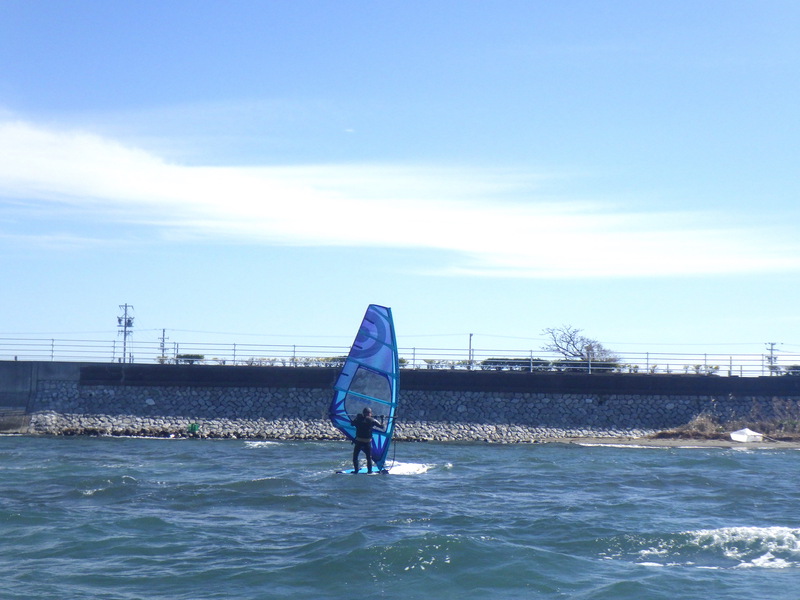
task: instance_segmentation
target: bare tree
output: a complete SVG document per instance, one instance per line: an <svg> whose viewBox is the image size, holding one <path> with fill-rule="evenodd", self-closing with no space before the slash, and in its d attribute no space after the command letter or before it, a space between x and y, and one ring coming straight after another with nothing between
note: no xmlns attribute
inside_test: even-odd
<svg viewBox="0 0 800 600"><path fill-rule="evenodd" d="M566 360L572 360L598 362L618 362L619 358L613 351L606 349L599 341L581 335L582 330L569 326L563 326L558 328L547 328L541 333L549 338L550 343L543 347L545 351L560 353Z"/></svg>

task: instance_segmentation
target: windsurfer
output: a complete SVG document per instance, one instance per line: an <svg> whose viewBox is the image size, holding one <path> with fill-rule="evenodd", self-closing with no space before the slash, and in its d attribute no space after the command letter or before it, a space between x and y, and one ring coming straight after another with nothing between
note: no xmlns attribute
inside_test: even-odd
<svg viewBox="0 0 800 600"><path fill-rule="evenodd" d="M354 442L353 458L354 474L358 473L359 469L359 454L363 451L366 457L367 463L367 473L371 473L372 469L372 456L371 452L372 434L373 428L384 429L383 424L372 416L372 410L367 406L353 421L356 431L356 436Z"/></svg>

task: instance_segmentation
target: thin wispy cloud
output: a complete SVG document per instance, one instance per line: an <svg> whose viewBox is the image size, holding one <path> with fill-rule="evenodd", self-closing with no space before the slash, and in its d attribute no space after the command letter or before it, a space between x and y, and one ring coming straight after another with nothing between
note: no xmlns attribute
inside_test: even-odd
<svg viewBox="0 0 800 600"><path fill-rule="evenodd" d="M15 220L41 218L43 205L52 213L81 216L81 220L146 228L167 240L186 239L276 245L353 246L441 250L438 264L426 265L431 271L461 275L544 278L631 277L799 270L800 248L780 227L714 226L715 215L681 212L634 212L591 202L537 201L536 178L512 170L376 165L320 165L285 167L209 167L175 164L146 151L86 132L56 130L21 121L0 122L0 196L5 212L15 212ZM10 230L16 221L5 219L0 222L0 233L24 239L25 233ZM76 219L68 235L80 236L81 221ZM43 237L40 232L29 240L34 243Z"/></svg>

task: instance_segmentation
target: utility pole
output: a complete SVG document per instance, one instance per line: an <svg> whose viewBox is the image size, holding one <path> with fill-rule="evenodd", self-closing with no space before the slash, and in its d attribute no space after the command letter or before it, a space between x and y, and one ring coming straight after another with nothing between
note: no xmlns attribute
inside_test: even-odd
<svg viewBox="0 0 800 600"><path fill-rule="evenodd" d="M131 305L126 304L118 306L122 310L123 314L117 317L118 323L119 334L123 336L123 362L129 362L129 359L127 355L127 337L132 334L132 332L134 317L129 315L129 308L132 312L134 307Z"/></svg>
<svg viewBox="0 0 800 600"><path fill-rule="evenodd" d="M777 364L776 366L777 359L775 355L775 349L776 343L773 342L765 344L769 353L767 357L768 368L770 376L774 375L777 370Z"/></svg>
<svg viewBox="0 0 800 600"><path fill-rule="evenodd" d="M165 343L168 338L166 337L165 333L165 329L162 329L162 334L160 340L160 362L167 363L166 354L166 347Z"/></svg>

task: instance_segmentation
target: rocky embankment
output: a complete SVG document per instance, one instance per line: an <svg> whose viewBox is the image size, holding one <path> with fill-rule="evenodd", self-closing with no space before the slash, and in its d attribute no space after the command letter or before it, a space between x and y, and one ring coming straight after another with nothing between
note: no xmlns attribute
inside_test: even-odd
<svg viewBox="0 0 800 600"><path fill-rule="evenodd" d="M331 388L302 387L167 385L86 385L74 380L43 380L38 383L33 401L29 405L29 433L52 435L115 435L161 437L187 436L213 438L335 440L344 438L326 419ZM420 441L518 443L574 438L640 438L684 424L699 414L747 414L759 398L650 394L614 394L473 390L412 390L401 390L402 411L396 424L395 440Z"/></svg>
<svg viewBox="0 0 800 600"><path fill-rule="evenodd" d="M800 377L726 378L662 375L605 375L414 371L405 372L400 393L401 412L397 415L395 439L407 441L522 443L575 439L642 440L662 431L679 438L681 428L703 416L713 423L751 423L759 430L759 422L794 422L800 414ZM325 368L97 364L0 362L0 431L49 435L89 435L307 440L343 440L343 436L328 421L327 414L335 372ZM358 400L349 408L358 413Z"/></svg>
<svg viewBox="0 0 800 600"><path fill-rule="evenodd" d="M145 417L132 415L72 414L45 411L32 415L29 429L31 433L47 435L98 435L121 436L295 440L340 440L344 437L326 419L303 420L299 419L228 419L222 418L194 420L182 417ZM401 441L481 442L498 443L530 443L547 440L570 438L638 438L654 432L645 430L568 429L470 423L432 422L398 422L393 439Z"/></svg>

